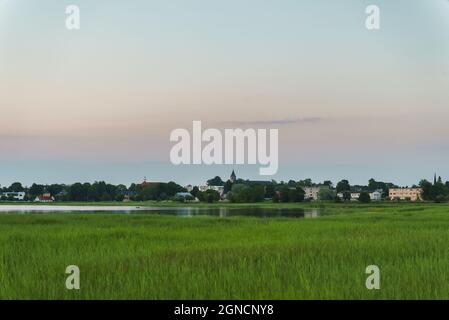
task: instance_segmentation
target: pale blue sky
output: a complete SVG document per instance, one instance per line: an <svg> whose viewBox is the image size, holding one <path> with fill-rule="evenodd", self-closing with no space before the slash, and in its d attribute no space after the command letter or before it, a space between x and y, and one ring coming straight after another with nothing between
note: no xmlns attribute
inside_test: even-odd
<svg viewBox="0 0 449 320"><path fill-rule="evenodd" d="M275 180L310 177L317 180L349 178L355 183L363 183L371 177L409 185L424 177L431 177L435 170L449 180L448 122L449 118L449 0L398 0L392 1L328 0L300 1L296 0L158 1L115 1L0 0L0 184L5 185L13 181L66 182L103 179L108 181L129 183L146 177L156 180L174 180L184 183L201 183L215 173L227 177L230 167L174 167L169 164L169 132L178 127L191 128L191 120L201 120L209 127L239 126L243 123L271 124L280 129L280 168ZM365 7L375 3L381 8L381 31L370 32L365 27ZM65 30L65 6L77 4L81 11L81 31ZM240 175L258 179L258 166L238 167ZM299 118L313 118L317 121L294 122ZM285 125L279 125L279 120L287 120Z"/></svg>

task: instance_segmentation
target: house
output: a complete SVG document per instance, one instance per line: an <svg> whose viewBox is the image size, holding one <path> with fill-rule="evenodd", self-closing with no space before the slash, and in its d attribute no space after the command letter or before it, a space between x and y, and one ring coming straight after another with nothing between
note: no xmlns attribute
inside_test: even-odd
<svg viewBox="0 0 449 320"><path fill-rule="evenodd" d="M25 192L4 192L0 194L0 198L10 200L14 200L23 201L25 198Z"/></svg>
<svg viewBox="0 0 449 320"><path fill-rule="evenodd" d="M382 195L383 191L380 189L381 190L377 190L369 193L370 197L372 201L380 201L382 199Z"/></svg>
<svg viewBox="0 0 449 320"><path fill-rule="evenodd" d="M421 188L393 188L389 189L389 196L390 200L407 200L414 201L421 200L421 196L422 190Z"/></svg>
<svg viewBox="0 0 449 320"><path fill-rule="evenodd" d="M319 192L321 188L322 187L302 187L302 188L304 191L305 192L304 199L309 200L318 200L319 198Z"/></svg>
<svg viewBox="0 0 449 320"><path fill-rule="evenodd" d="M373 201L380 201L382 197L382 190L377 190L373 192L369 192L370 199ZM360 196L361 192L350 192L350 200L353 201L358 201L358 200ZM343 192L341 192L336 195L341 199L343 199Z"/></svg>
<svg viewBox="0 0 449 320"><path fill-rule="evenodd" d="M36 197L34 201L35 202L54 202L55 200L55 198L49 193L45 193L41 195Z"/></svg>
<svg viewBox="0 0 449 320"><path fill-rule="evenodd" d="M143 182L139 184L142 188L147 186L160 184L162 182L148 181L146 177L145 176Z"/></svg>
<svg viewBox="0 0 449 320"><path fill-rule="evenodd" d="M350 201L358 201L358 200L360 196L360 192L349 192L350 196ZM344 199L344 193L346 192L339 192L338 194L337 192L337 197L341 198L339 199Z"/></svg>
<svg viewBox="0 0 449 320"><path fill-rule="evenodd" d="M224 186L210 186L207 185L203 186L199 186L199 191L204 192L208 190L214 190L220 193L220 195L222 194L224 190Z"/></svg>
<svg viewBox="0 0 449 320"><path fill-rule="evenodd" d="M318 185L320 186L306 187L301 187L303 190L305 194L304 195L304 199L307 200L320 200L320 191L323 190L330 190L329 186L325 185Z"/></svg>
<svg viewBox="0 0 449 320"><path fill-rule="evenodd" d="M187 192L179 192L175 194L174 199L178 200L187 201L198 201L198 199L195 199L193 195L191 193Z"/></svg>

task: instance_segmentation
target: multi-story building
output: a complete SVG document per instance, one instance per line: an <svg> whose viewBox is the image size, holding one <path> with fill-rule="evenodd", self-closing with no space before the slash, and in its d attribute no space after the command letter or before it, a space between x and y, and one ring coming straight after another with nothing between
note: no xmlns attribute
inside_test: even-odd
<svg viewBox="0 0 449 320"><path fill-rule="evenodd" d="M394 200L398 199L401 200L405 200L416 201L421 199L422 188L392 188L390 189L389 190L389 196L390 200Z"/></svg>

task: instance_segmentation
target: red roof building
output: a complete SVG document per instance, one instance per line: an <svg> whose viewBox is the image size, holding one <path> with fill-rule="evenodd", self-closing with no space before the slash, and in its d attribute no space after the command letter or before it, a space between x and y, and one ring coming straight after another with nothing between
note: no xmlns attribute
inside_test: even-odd
<svg viewBox="0 0 449 320"><path fill-rule="evenodd" d="M51 202L55 201L54 197L49 193L45 193L41 195L36 197L34 201L37 202Z"/></svg>

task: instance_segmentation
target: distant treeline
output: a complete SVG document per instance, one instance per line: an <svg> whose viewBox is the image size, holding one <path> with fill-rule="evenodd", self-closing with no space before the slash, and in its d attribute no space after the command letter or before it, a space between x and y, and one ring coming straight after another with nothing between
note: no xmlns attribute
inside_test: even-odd
<svg viewBox="0 0 449 320"><path fill-rule="evenodd" d="M137 201L152 200L166 200L174 197L176 193L186 191L183 187L173 182L166 183L142 184L132 184L128 187L122 184L116 185L110 184L103 181L91 183L75 183L71 185L59 184L44 185L35 183L28 187L23 187L21 183L17 182L6 188L1 189L2 193L9 192L26 192L25 200L33 200L38 196L47 193L51 194L57 201L122 201L126 199ZM6 199L3 195L2 200L12 200Z"/></svg>
<svg viewBox="0 0 449 320"><path fill-rule="evenodd" d="M319 191L319 199L340 201L351 199L345 196L351 192L360 192L362 202L369 201L368 193L381 189L383 198L387 200L390 188L397 188L396 184L377 181L373 179L369 180L367 185L350 185L349 181L344 179L340 181L334 186L330 180L322 183L315 183L310 179L295 181L291 179L287 182L265 181L255 181L238 179L233 182L229 180L225 182L218 176L207 181L208 186L220 187L219 191L212 189L200 191L198 186L192 187L189 195L186 188L174 182L162 183L150 183L132 184L128 187L122 184L115 185L100 181L92 183L75 183L70 185L60 184L52 184L46 185L33 183L30 187L23 186L20 182L16 182L7 187L0 188L0 200L14 200L13 196L8 196L7 193L14 192L25 192L25 200L33 200L42 194L49 193L58 201L121 201L126 200L139 201L156 200L154 201L171 200L190 201L196 199L203 202L213 202L225 199L232 202L242 203L249 202L259 202L270 199L274 202L299 202L306 201L305 189L309 187L321 187ZM435 176L433 183L422 179L419 184L411 186L422 188L422 199L428 201L444 202L449 201L449 182L444 182ZM337 197L338 192L343 194L343 199ZM181 192L183 196L179 196Z"/></svg>

